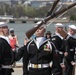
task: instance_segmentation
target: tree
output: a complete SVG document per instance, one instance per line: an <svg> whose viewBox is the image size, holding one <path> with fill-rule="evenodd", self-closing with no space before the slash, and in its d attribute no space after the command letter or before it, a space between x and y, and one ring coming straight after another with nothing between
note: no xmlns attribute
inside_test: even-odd
<svg viewBox="0 0 76 75"><path fill-rule="evenodd" d="M76 20L76 15L75 14L70 16L70 20L74 20L72 21Z"/></svg>

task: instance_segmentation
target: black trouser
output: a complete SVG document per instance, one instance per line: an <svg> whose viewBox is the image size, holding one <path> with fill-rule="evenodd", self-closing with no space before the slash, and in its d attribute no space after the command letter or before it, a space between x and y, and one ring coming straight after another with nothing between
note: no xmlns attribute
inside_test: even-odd
<svg viewBox="0 0 76 75"><path fill-rule="evenodd" d="M62 60L64 55L59 53L54 52L56 53L52 54L54 55L53 58L52 71L53 75L62 75L62 66L61 68L60 63L62 63Z"/></svg>
<svg viewBox="0 0 76 75"><path fill-rule="evenodd" d="M72 75L73 70L73 66L69 66L67 70L67 75Z"/></svg>
<svg viewBox="0 0 76 75"><path fill-rule="evenodd" d="M62 75L62 68L60 67L53 67L52 70L53 75Z"/></svg>
<svg viewBox="0 0 76 75"><path fill-rule="evenodd" d="M66 62L68 63L68 66L65 66L68 68L66 69L67 75L72 75L73 69L73 67L70 62Z"/></svg>
<svg viewBox="0 0 76 75"><path fill-rule="evenodd" d="M0 72L0 75L11 75L13 74L11 73L15 71L12 69L6 69L2 68Z"/></svg>
<svg viewBox="0 0 76 75"><path fill-rule="evenodd" d="M51 68L50 67L48 68L36 68L38 69L34 68L29 68L29 70L28 75L51 75Z"/></svg>
<svg viewBox="0 0 76 75"><path fill-rule="evenodd" d="M16 67L16 61L13 62L13 67ZM13 51L14 57L15 59L16 51L16 50Z"/></svg>

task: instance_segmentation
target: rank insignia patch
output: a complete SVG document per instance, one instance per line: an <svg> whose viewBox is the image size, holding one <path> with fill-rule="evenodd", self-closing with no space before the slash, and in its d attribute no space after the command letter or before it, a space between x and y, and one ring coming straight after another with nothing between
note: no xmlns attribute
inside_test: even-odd
<svg viewBox="0 0 76 75"><path fill-rule="evenodd" d="M34 46L36 44L31 44L31 46Z"/></svg>
<svg viewBox="0 0 76 75"><path fill-rule="evenodd" d="M54 40L56 40L56 38L51 39Z"/></svg>
<svg viewBox="0 0 76 75"><path fill-rule="evenodd" d="M44 45L44 50L46 51L50 51L50 45Z"/></svg>

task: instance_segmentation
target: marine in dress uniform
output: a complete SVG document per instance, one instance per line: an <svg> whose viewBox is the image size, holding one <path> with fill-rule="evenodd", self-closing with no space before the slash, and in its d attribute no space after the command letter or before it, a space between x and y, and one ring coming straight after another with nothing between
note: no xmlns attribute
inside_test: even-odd
<svg viewBox="0 0 76 75"><path fill-rule="evenodd" d="M0 22L0 75L11 75L12 71L13 73L12 64L14 60L12 59L14 59L13 54L11 47L9 43L9 40L7 36L8 32L8 27L6 23L4 22Z"/></svg>
<svg viewBox="0 0 76 75"><path fill-rule="evenodd" d="M47 39L44 37L45 29L44 27L40 27L36 32L36 36L38 36L33 40L29 41L25 46L20 48L16 56L16 60L19 60L22 56L23 58L23 75L51 75L51 71L50 62L51 62L53 57L52 56L54 48L53 43L49 41L51 40L49 39Z"/></svg>
<svg viewBox="0 0 76 75"><path fill-rule="evenodd" d="M53 60L52 71L53 75L62 75L62 69L64 66L65 65L61 63L63 63L63 59L62 61L64 55L65 49L64 51L63 41L63 37L58 33L58 29L60 29L60 30L64 27L63 24L59 23L55 24L55 26L56 30L52 38L52 42L54 43L55 47L55 51L53 55Z"/></svg>

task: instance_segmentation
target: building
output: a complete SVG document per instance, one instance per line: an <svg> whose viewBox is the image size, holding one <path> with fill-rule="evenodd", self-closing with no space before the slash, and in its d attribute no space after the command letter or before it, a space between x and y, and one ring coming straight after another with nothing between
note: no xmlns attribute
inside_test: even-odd
<svg viewBox="0 0 76 75"><path fill-rule="evenodd" d="M0 4L1 3L11 4L11 1L9 0L0 0Z"/></svg>
<svg viewBox="0 0 76 75"><path fill-rule="evenodd" d="M17 2L14 0L10 0L11 2L11 4L15 4Z"/></svg>
<svg viewBox="0 0 76 75"><path fill-rule="evenodd" d="M21 0L23 4L25 1L28 1L26 0Z"/></svg>
<svg viewBox="0 0 76 75"><path fill-rule="evenodd" d="M52 2L54 0L49 1L51 0L28 0L30 1L25 1L23 4L27 6L27 5L31 5L33 7L38 8L44 6L46 6L46 4Z"/></svg>
<svg viewBox="0 0 76 75"><path fill-rule="evenodd" d="M76 0L66 0L69 2L75 2Z"/></svg>
<svg viewBox="0 0 76 75"><path fill-rule="evenodd" d="M1 3L12 4L16 4L20 1L24 1L22 0L0 0Z"/></svg>
<svg viewBox="0 0 76 75"><path fill-rule="evenodd" d="M11 0L13 5L14 2L14 4L19 3L23 4L25 1L29 1L27 0Z"/></svg>
<svg viewBox="0 0 76 75"><path fill-rule="evenodd" d="M13 4L21 3L24 4L29 4L29 3L33 6L35 7L40 6L42 4L46 5L46 4L50 2L54 2L56 0L0 0L0 3ZM59 1L70 2L75 2L76 0L61 0ZM44 3L43 4L43 2L44 2ZM37 5L38 6L36 6L36 5Z"/></svg>

